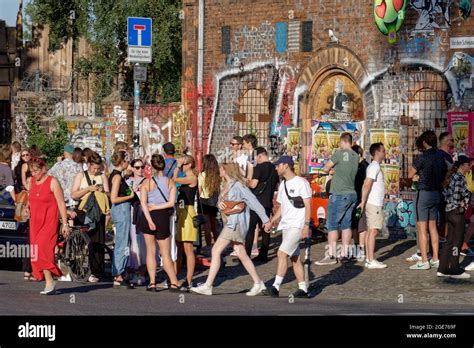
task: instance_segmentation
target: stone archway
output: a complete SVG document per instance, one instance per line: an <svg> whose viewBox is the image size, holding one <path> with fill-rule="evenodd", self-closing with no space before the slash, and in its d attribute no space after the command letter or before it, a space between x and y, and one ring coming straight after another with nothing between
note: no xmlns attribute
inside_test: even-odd
<svg viewBox="0 0 474 348"><path fill-rule="evenodd" d="M343 79L347 79L348 83L353 84L353 89L358 92L361 100L362 115L357 118L366 119L365 106L365 100L364 89L367 85L367 81L371 78L358 56L353 51L346 47L336 44L332 44L317 51L314 56L304 69L300 76L297 89L305 91L299 103L299 115L301 119L303 147L302 149L303 161L303 172L307 171L307 161L306 161L311 144L311 121L314 117L315 113L314 102L318 97L318 93L322 86L330 79L339 76ZM368 93L372 94L369 89Z"/></svg>

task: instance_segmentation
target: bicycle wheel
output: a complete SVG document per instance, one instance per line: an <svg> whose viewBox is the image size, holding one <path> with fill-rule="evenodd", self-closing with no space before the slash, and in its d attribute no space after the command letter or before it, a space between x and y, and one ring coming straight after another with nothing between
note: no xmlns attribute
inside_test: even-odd
<svg viewBox="0 0 474 348"><path fill-rule="evenodd" d="M73 227L69 238L66 244L65 259L71 276L74 281L78 281L80 282L87 281L91 274L91 270L89 261L89 257L91 242L90 238L86 233L81 231L81 228Z"/></svg>

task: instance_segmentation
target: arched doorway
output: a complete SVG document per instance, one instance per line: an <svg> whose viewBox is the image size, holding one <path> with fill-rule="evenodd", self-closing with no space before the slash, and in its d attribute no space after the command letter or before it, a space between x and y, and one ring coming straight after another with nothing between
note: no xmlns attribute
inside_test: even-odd
<svg viewBox="0 0 474 348"><path fill-rule="evenodd" d="M364 105L365 96L361 86L368 85L364 82L370 78L361 60L349 48L336 44L332 44L317 51L300 76L297 89L303 89L307 91L301 100L299 114L303 131L302 136L303 143L302 152L303 157L302 172L306 172L308 168L306 160L311 150L312 136L312 120L318 120L363 121L367 118ZM369 89L367 93L372 93Z"/></svg>

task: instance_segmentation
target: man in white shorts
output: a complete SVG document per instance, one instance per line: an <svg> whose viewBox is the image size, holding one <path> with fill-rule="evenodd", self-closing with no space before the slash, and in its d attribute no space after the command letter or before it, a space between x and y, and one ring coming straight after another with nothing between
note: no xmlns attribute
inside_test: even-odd
<svg viewBox="0 0 474 348"><path fill-rule="evenodd" d="M370 146L370 153L372 157L372 161L368 167L366 173L366 178L362 190L362 199L357 209L365 210L368 232L366 236L366 258L365 267L369 269L381 269L388 266L376 260L374 256L376 236L383 227L384 221L383 207L385 195L385 187L383 174L380 165L385 159L385 149L383 143L375 143Z"/></svg>
<svg viewBox="0 0 474 348"><path fill-rule="evenodd" d="M277 272L273 286L263 291L264 295L275 297L279 297L279 291L288 267L287 258L290 257L293 267L294 273L298 282L298 290L292 295L296 298L308 298L308 290L304 278L304 271L302 262L300 258L300 241L310 236L311 201L312 193L309 183L304 178L296 176L294 172L294 162L290 156L282 156L275 164L278 173L282 178L278 191L277 201L280 205L277 212L270 221L270 225L277 221L282 217L277 229L282 230L283 239L277 254Z"/></svg>

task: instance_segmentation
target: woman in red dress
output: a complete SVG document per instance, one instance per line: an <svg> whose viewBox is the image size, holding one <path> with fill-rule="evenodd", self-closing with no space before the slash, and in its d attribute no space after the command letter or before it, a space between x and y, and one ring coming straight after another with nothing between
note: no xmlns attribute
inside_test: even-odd
<svg viewBox="0 0 474 348"><path fill-rule="evenodd" d="M35 252L32 256L31 263L34 277L39 280L46 280L45 290L40 293L44 295L50 295L55 293L55 284L53 276L59 277L61 272L55 262L54 249L57 243L58 235L58 231L59 215L61 215L62 227L62 234L67 238L69 231L69 226L67 222L67 213L63 195L63 191L58 180L48 175L45 160L38 158L34 158L29 164L29 168L32 176L29 187L30 229L30 242L31 250Z"/></svg>

